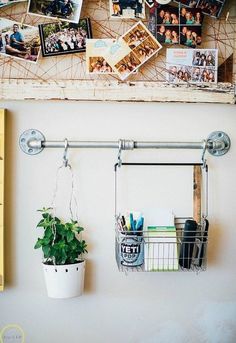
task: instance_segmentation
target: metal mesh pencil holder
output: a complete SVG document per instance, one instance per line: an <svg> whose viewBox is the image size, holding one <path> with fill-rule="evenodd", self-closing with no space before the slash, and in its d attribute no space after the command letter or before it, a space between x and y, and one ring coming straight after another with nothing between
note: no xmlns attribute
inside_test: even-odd
<svg viewBox="0 0 236 343"><path fill-rule="evenodd" d="M197 272L206 270L207 264L208 229L209 225L207 218L208 214L208 167L205 160L201 163L122 163L121 161L115 165L115 251L117 266L120 271L131 272L139 271L148 272L179 271L193 271ZM117 197L118 187L117 176L119 168L125 166L133 166L142 167L155 166L159 167L166 166L179 167L192 166L193 170L193 216L179 217L175 217L175 221L174 226L162 228L160 227L146 228L142 230L128 230L123 228L121 216L117 209Z"/></svg>

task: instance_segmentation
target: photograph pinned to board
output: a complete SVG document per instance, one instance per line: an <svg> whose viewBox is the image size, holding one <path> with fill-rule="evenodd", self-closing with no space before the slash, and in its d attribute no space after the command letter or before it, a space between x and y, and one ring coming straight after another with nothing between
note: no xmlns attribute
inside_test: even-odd
<svg viewBox="0 0 236 343"><path fill-rule="evenodd" d="M0 55L7 57L14 58L19 60L23 60L29 62L37 63L40 51L40 40L38 27L35 27L27 25L22 25L14 21L3 18L0 18Z"/></svg>
<svg viewBox="0 0 236 343"><path fill-rule="evenodd" d="M0 0L0 8L2 7L9 6L13 4L15 4L20 2L24 2L27 0Z"/></svg>
<svg viewBox="0 0 236 343"><path fill-rule="evenodd" d="M66 22L53 22L39 25L39 30L41 42L42 50L42 56L45 57L63 55L67 54L85 52L86 50L86 40L92 38L92 34L90 22L90 18L83 18L85 19L80 19L78 24Z"/></svg>
<svg viewBox="0 0 236 343"><path fill-rule="evenodd" d="M203 14L209 15L218 19L222 11L223 7L225 3L225 0L175 0L175 2L180 3L187 7L192 8L196 8L201 10Z"/></svg>
<svg viewBox="0 0 236 343"><path fill-rule="evenodd" d="M53 1L45 0L41 0L40 2L37 0L29 0L28 9L28 13L34 15L50 18L58 19L74 23L79 23L80 16L83 0L51 0Z"/></svg>
<svg viewBox="0 0 236 343"><path fill-rule="evenodd" d="M115 73L111 66L108 64L104 57L104 55L109 47L111 47L115 41L115 39L88 39L86 45L86 71L87 73L98 74L113 74Z"/></svg>
<svg viewBox="0 0 236 343"><path fill-rule="evenodd" d="M195 9L187 9L184 7L176 7L167 5L169 6L158 6L154 11L150 12L148 28L161 44L182 44L191 48L193 48L201 44L202 39L201 34L201 27L203 20L203 16L201 10Z"/></svg>
<svg viewBox="0 0 236 343"><path fill-rule="evenodd" d="M160 43L156 39L141 21L136 24L122 36L109 48L104 56L107 61L123 81L125 79L133 73L142 65L146 62L159 51L162 47Z"/></svg>
<svg viewBox="0 0 236 343"><path fill-rule="evenodd" d="M217 83L218 52L218 49L167 49L166 60L166 64L168 72L166 76L169 83L183 83L187 82L194 83Z"/></svg>
<svg viewBox="0 0 236 343"><path fill-rule="evenodd" d="M116 19L136 19L134 18L141 19L145 19L145 0L109 0L110 8L110 14L111 18Z"/></svg>

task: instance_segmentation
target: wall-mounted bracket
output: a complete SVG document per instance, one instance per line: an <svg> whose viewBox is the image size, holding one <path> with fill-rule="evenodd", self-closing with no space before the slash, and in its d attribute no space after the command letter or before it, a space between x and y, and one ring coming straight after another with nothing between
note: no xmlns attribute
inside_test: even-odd
<svg viewBox="0 0 236 343"><path fill-rule="evenodd" d="M221 131L214 131L216 132L212 132L208 137L207 142L207 149L210 154L214 156L221 156L225 154L229 151L231 143L229 136L225 133Z"/></svg>
<svg viewBox="0 0 236 343"><path fill-rule="evenodd" d="M20 135L19 142L21 148L26 154L33 155L40 153L44 148L42 145L42 142L45 141L45 138L43 134L39 131L35 129L30 129L25 131Z"/></svg>

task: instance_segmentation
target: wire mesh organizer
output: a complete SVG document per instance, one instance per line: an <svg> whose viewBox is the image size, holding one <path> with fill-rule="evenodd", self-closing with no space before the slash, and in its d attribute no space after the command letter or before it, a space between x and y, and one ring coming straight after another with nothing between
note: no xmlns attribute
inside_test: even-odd
<svg viewBox="0 0 236 343"><path fill-rule="evenodd" d="M207 264L208 229L209 225L207 218L208 212L208 166L204 163L123 163L115 165L115 252L117 265L120 271L131 272L139 271L144 272L185 271L193 271L197 272L206 270ZM117 175L118 167L125 166L193 166L193 217L175 217L174 226L156 226L133 230L122 225L122 216L117 210Z"/></svg>

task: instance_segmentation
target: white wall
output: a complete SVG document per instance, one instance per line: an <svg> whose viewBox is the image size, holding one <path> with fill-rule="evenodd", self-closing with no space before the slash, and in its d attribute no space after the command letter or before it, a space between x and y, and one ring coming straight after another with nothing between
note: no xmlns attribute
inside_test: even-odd
<svg viewBox="0 0 236 343"><path fill-rule="evenodd" d="M236 342L236 244L235 231L236 185L235 181L236 169L236 122L235 107L222 105L166 104L147 104L56 102L29 102L3 102L0 106L8 109L7 126L6 219L6 289L0 296L0 328L10 323L17 323L24 329L27 343L77 342L96 343L118 342L131 343L183 343L188 342L227 343ZM72 150L70 156L78 182L79 208L81 223L87 228L85 237L89 245L85 292L82 297L68 300L54 300L47 298L40 262L41 253L32 249L38 233L35 226L39 218L36 209L50 204L56 169L61 162L62 150L47 149L40 154L32 157L22 153L18 146L19 135L28 128L36 128L42 131L49 140L73 139L84 140L116 140L120 138L139 140L163 140L199 141L215 130L223 130L231 136L232 148L228 154L220 158L209 157L210 173L210 222L209 263L207 271L199 274L191 273L132 273L128 275L117 272L114 256L113 203L114 196L113 167L117 152L113 150ZM137 151L124 154L124 160L189 161L198 159L200 152ZM178 182L184 182L183 178L178 173Z"/></svg>

